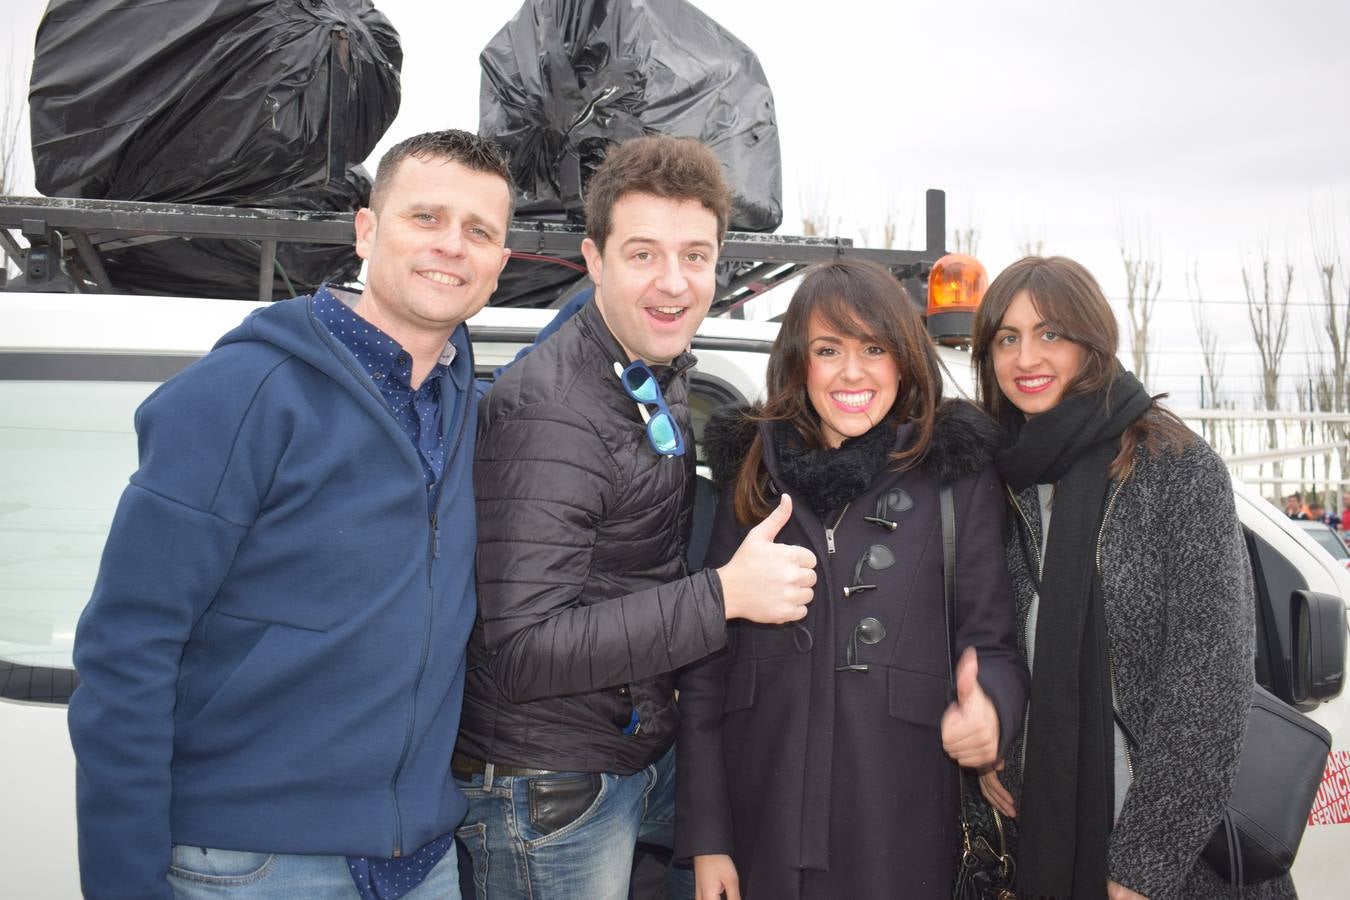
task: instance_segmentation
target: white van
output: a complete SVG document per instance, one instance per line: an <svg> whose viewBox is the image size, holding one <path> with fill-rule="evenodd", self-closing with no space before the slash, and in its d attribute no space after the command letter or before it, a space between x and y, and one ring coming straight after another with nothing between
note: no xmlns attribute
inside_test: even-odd
<svg viewBox="0 0 1350 900"><path fill-rule="evenodd" d="M0 762L0 863L6 896L60 900L79 897L74 810L74 763L66 728L65 705L76 683L70 657L75 623L89 596L116 501L137 461L131 414L155 385L195 360L257 304L239 301L97 295L0 293L0 531ZM1307 698L1300 705L1335 736L1332 764L1296 863L1294 875L1304 900L1343 898L1345 861L1350 849L1350 698L1339 692L1343 657L1324 661L1295 646L1298 628L1289 597L1317 597L1334 604L1335 630L1348 628L1342 598L1350 597L1350 574L1265 500L1238 484L1236 505L1245 530L1259 593L1273 627L1260 629L1258 677L1279 696ZM695 341L699 364L693 376L693 410L697 432L714 406L756 398L762 390L766 355L777 325L709 317ZM471 321L477 368L485 375L511 359L552 316L552 311L488 308ZM969 357L961 351L940 347L953 393L969 393Z"/></svg>

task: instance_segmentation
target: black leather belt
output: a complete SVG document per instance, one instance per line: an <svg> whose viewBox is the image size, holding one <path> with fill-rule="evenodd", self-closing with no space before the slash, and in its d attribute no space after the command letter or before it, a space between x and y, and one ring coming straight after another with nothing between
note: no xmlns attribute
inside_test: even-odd
<svg viewBox="0 0 1350 900"><path fill-rule="evenodd" d="M487 765L484 761L455 750L452 755L452 772L453 776L462 780L469 780L472 776L485 774ZM493 763L494 776L530 776L556 774L556 770L548 770L515 766L507 764Z"/></svg>

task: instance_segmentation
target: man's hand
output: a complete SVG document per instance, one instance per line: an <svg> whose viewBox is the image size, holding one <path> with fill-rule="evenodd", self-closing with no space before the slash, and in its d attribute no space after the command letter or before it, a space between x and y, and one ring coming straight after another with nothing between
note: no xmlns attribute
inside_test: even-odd
<svg viewBox="0 0 1350 900"><path fill-rule="evenodd" d="M726 619L742 618L761 623L780 624L803 618L813 597L816 559L813 553L804 547L775 543L774 538L790 519L792 508L791 498L784 493L777 508L747 534L731 560L717 571L722 584Z"/></svg>
<svg viewBox="0 0 1350 900"><path fill-rule="evenodd" d="M696 900L720 900L724 895L727 900L741 900L738 877L735 866L730 855L700 855L694 857L694 867L696 890Z"/></svg>
<svg viewBox="0 0 1350 900"><path fill-rule="evenodd" d="M1108 900L1149 900L1146 896L1138 893L1115 882L1108 880Z"/></svg>
<svg viewBox="0 0 1350 900"><path fill-rule="evenodd" d="M956 701L948 707L942 718L941 733L944 750L962 766L975 767L990 765L996 761L999 741L999 722L997 712L992 702L981 688L977 680L978 668L977 654L973 647L968 647L962 654L956 669Z"/></svg>
<svg viewBox="0 0 1350 900"><path fill-rule="evenodd" d="M980 784L981 792L987 801L1001 814L1011 818L1016 818L1017 810L1012 795L1003 784L997 773L1004 769L1004 762L1000 760L992 766L988 766L980 768Z"/></svg>

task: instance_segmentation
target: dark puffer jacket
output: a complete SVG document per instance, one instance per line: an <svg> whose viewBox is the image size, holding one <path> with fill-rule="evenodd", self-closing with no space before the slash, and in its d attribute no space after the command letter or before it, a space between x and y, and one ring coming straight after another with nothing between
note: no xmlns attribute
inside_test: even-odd
<svg viewBox="0 0 1350 900"><path fill-rule="evenodd" d="M687 575L685 557L694 491L692 440L688 434L688 353L656 371L671 412L684 428L690 452L678 458L660 456L651 448L636 406L623 390L613 365L628 361L593 302L502 377L486 397L480 413L475 469L479 534L477 561L479 613L469 645L465 705L457 749L483 760L551 770L632 774L659 757L675 738L674 670L720 648L726 640L720 580L713 571ZM625 734L635 710L638 716L637 732Z"/></svg>

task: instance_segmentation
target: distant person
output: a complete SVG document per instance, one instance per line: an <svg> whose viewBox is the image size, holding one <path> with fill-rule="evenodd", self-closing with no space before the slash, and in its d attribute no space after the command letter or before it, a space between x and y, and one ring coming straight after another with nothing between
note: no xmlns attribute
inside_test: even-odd
<svg viewBox="0 0 1350 900"><path fill-rule="evenodd" d="M1002 484L990 465L998 428L966 400L943 403L940 367L917 309L888 270L870 263L846 261L819 266L804 278L789 305L768 362L767 400L760 406L719 411L707 427L706 446L721 496L709 552L713 566L731 558L755 524L777 506L779 490L794 497L793 514L779 539L811 546L823 564L807 618L784 626L732 625L726 650L692 667L681 678L677 855L694 858L699 900L796 897L862 900L949 898L960 844L957 765L984 766L1004 755L1022 724L1028 678L1013 632L1013 603L1003 551L1005 513ZM949 487L955 508L956 689L952 703L939 491Z"/></svg>
<svg viewBox="0 0 1350 900"><path fill-rule="evenodd" d="M1012 264L992 282L974 317L972 353L981 403L1008 431L1013 442L995 458L1014 505L1007 552L1032 682L1024 737L979 783L988 803L1018 822L1016 857L1018 896L1069 898L1270 898L1295 896L1288 876L1243 889L1227 884L1201 857L1232 791L1254 684L1254 602L1252 576L1226 465L1204 441L1152 398L1143 385L1117 362L1118 328L1109 304L1091 273L1070 259L1030 257Z"/></svg>
<svg viewBox="0 0 1350 900"><path fill-rule="evenodd" d="M494 384L483 405L477 449L479 614L470 642L465 713L452 769L471 806L460 834L473 857L476 878L488 898L626 900L636 841L671 845L674 801L675 671L724 645L728 618L780 623L805 617L815 578L812 552L772 542L792 511L786 498L725 565L689 574L685 559L696 482L688 406L691 339L714 299L716 261L730 215L730 195L718 159L694 140L651 135L614 147L587 185L585 255L595 298ZM692 895L692 876L685 870L670 873L674 897Z"/></svg>
<svg viewBox="0 0 1350 900"><path fill-rule="evenodd" d="M1285 497L1284 502L1284 506L1286 514L1290 519L1299 520L1305 520L1309 519L1309 515L1305 509L1301 493L1296 492Z"/></svg>
<svg viewBox="0 0 1350 900"><path fill-rule="evenodd" d="M1321 522L1334 529L1339 527L1342 518L1331 513L1328 513L1322 503L1317 501L1313 501L1308 504L1307 511L1307 517L1309 520Z"/></svg>
<svg viewBox="0 0 1350 900"><path fill-rule="evenodd" d="M369 205L355 215L356 251L368 263L366 290L356 294L330 287L256 311L201 360L161 386L137 411L141 463L119 503L92 598L78 626L73 657L82 682L71 700L68 720L76 756L81 875L87 898L452 898L460 896L452 835L467 807L448 770L461 710L465 645L474 617L475 520L470 472L476 420L472 357L464 321L486 304L509 254L504 244L514 201L505 157L495 145L460 130L414 136L390 149L379 165Z"/></svg>

